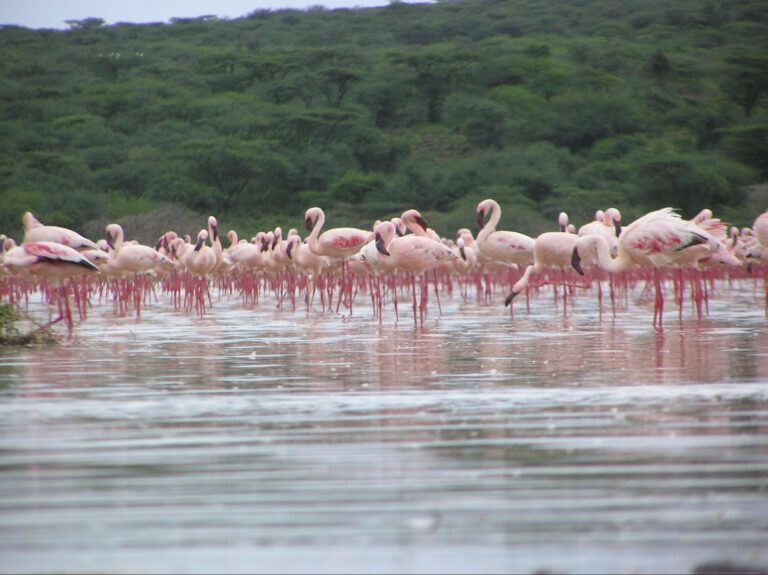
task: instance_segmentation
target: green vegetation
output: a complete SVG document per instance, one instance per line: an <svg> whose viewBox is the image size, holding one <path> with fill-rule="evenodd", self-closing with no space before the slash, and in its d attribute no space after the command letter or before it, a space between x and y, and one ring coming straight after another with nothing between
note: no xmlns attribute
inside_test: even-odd
<svg viewBox="0 0 768 575"><path fill-rule="evenodd" d="M443 234L473 223L475 202L491 195L503 205L505 227L534 234L555 227L556 213L565 209L578 224L609 205L621 207L627 221L645 211L671 204L689 216L705 206L743 226L766 208L764 194L750 194L768 175L768 0L620 0L461 0L428 5L393 4L377 9L257 11L240 20L178 19L171 24L105 26L98 18L70 22L70 31L0 28L0 231L19 236L21 212L30 208L42 221L92 231L105 221L129 216L160 221L173 204L203 216L212 213L245 235L263 227L300 225L304 208L319 204L327 211L330 225L365 224L417 206ZM158 229L179 226L171 216Z"/></svg>

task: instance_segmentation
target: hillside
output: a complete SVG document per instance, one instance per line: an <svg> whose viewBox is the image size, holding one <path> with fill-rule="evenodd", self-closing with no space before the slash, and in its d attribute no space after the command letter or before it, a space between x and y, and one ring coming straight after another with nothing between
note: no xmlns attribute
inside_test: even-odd
<svg viewBox="0 0 768 575"><path fill-rule="evenodd" d="M473 223L475 202L493 196L503 205L503 227L533 234L553 228L558 211L566 209L577 224L591 217L597 207L620 206L627 222L644 211L670 204L689 216L705 206L736 225L748 225L768 201L768 85L768 0L679 1L637 0L465 0L426 5L395 3L376 9L258 11L237 20L186 19L167 24L105 26L98 18L71 22L71 31L34 30L5 26L0 33L0 231L19 237L21 212L30 208L44 222L84 229L97 237L105 222L133 215L128 235L150 237L159 229L202 224L208 212L247 235L264 226L300 226L305 207L324 206L333 225L366 224L417 206L443 234Z"/></svg>

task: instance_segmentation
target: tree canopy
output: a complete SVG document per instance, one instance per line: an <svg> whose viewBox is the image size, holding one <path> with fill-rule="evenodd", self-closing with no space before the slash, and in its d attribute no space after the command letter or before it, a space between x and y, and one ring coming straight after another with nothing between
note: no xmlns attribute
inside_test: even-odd
<svg viewBox="0 0 768 575"><path fill-rule="evenodd" d="M429 5L394 3L382 8L359 9L259 10L243 18L222 21L210 16L154 25L106 24L99 17L68 21L69 31L35 30L5 25L0 35L0 232L19 234L21 213L30 208L44 222L75 227L136 214L162 213L169 203L219 219L248 233L266 225L296 226L309 204L320 204L338 224L366 225L412 206L430 214L432 223L445 234L456 222L473 223L473 202L491 195L503 205L506 227L533 234L553 228L557 212L567 210L576 221L614 203L631 217L667 204L688 215L706 206L734 224L746 225L764 208L748 191L768 178L768 0L682 0L673 4L659 0L566 0L452 0Z"/></svg>

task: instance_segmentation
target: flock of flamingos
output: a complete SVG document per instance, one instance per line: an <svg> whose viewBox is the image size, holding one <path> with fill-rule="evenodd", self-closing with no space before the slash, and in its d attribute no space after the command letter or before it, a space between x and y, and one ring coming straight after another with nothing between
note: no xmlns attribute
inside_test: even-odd
<svg viewBox="0 0 768 575"><path fill-rule="evenodd" d="M351 311L359 294L368 294L375 316L381 320L385 304L391 302L398 318L398 303L405 301L412 309L414 323L425 320L431 284L439 308L441 294L452 293L456 284L465 299L473 286L479 301L487 301L500 285L508 289L507 306L521 293L527 301L531 293L544 284L555 284L555 299L559 302L558 287L562 287L563 309L580 289L596 289L602 307L603 284L609 288L612 308L634 285L643 286L643 296L654 301L653 326L661 328L665 292L672 290L681 318L686 293L701 318L716 280L762 279L765 289L765 307L768 315L768 210L757 217L752 228L729 228L707 209L687 221L669 207L654 211L623 227L618 209L598 210L594 220L576 229L561 212L558 231L546 232L535 238L512 231L496 230L502 212L497 202L488 198L477 205L477 238L466 227L457 231L456 241L438 236L415 208L405 211L400 217L376 222L372 229L334 228L322 232L326 218L319 206L308 209L304 216L309 235L303 240L294 228L284 236L281 229L258 233L249 240L239 240L235 231L228 231L229 247L223 248L215 216L194 240L170 231L161 236L153 247L126 240L120 224L108 224L104 239L94 242L69 229L41 224L29 211L23 215L24 237L20 245L1 235L0 297L9 304L22 305L37 290L59 315L49 323L65 320L70 334L72 329L72 301L81 320L94 299L112 301L118 314L134 313L140 318L141 306L157 298L158 290L170 295L173 306L202 314L212 304L211 287L222 293L239 293L245 304L256 304L264 294L273 293L280 308L303 298L307 311L319 303L323 310Z"/></svg>

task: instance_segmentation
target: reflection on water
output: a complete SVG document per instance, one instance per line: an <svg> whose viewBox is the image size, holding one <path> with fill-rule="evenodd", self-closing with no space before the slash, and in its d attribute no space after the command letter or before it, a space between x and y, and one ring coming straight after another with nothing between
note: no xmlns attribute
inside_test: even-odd
<svg viewBox="0 0 768 575"><path fill-rule="evenodd" d="M513 319L501 308L444 300L444 318L432 318L424 327L375 321L360 308L353 317L242 308L237 301L219 301L203 320L159 306L144 311L141 323L96 310L76 331L76 338L55 348L0 349L0 570L5 571L411 571L443 571L688 572L697 564L718 559L768 565L768 321L750 298L720 294L705 320L668 321L663 332L653 331L643 310L599 317L586 300L563 317L543 297Z"/></svg>

